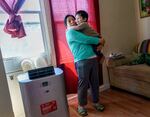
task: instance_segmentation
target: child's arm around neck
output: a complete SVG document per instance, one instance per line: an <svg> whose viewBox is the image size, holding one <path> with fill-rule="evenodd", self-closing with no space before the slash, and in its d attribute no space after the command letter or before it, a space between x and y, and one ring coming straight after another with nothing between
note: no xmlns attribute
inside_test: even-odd
<svg viewBox="0 0 150 117"><path fill-rule="evenodd" d="M87 22L83 22L79 24L74 26L69 27L68 29L73 29L78 31L82 30L86 28L88 24Z"/></svg>

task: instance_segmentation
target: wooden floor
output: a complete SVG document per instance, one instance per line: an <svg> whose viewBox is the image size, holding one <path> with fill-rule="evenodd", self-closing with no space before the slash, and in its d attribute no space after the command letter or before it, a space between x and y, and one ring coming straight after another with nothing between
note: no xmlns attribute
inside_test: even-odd
<svg viewBox="0 0 150 117"><path fill-rule="evenodd" d="M91 101L90 97L88 103L87 108L88 112L88 116L85 117L150 117L150 100L142 97L140 96L134 95L130 93L125 92L120 90L114 89L110 89L100 93L100 99L101 103L105 105L105 110L102 112L97 112L91 105ZM74 98L69 100L69 105L70 117L80 117L77 112L77 97Z"/></svg>

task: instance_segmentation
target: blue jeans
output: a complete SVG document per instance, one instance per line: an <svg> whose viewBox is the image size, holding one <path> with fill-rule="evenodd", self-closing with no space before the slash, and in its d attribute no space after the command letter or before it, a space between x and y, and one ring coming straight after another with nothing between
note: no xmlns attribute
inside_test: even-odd
<svg viewBox="0 0 150 117"><path fill-rule="evenodd" d="M93 103L95 103L99 102L99 76L98 72L99 72L98 62L97 58L90 58L92 59L87 59L76 62L75 65L77 71L78 77L78 99L79 105L83 106L87 104L87 92L89 85L90 87L91 93L92 95Z"/></svg>

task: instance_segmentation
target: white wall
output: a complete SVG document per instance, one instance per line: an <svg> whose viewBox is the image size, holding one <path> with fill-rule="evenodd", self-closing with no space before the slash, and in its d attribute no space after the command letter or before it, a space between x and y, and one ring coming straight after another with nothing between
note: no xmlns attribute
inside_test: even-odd
<svg viewBox="0 0 150 117"><path fill-rule="evenodd" d="M136 20L137 24L137 31L138 29L137 33L138 31L137 35L138 39L137 37L138 41L146 40L144 39L150 39L150 17L148 17L140 18L139 2L139 0L134 0L135 2L135 8L136 18L137 22Z"/></svg>
<svg viewBox="0 0 150 117"><path fill-rule="evenodd" d="M8 86L5 73L2 59L1 52L0 50L0 117L14 117L12 107L10 96L8 88Z"/></svg>

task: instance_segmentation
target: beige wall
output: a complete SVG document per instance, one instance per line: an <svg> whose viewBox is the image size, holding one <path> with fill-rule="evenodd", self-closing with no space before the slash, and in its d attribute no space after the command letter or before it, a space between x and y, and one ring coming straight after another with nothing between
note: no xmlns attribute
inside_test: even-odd
<svg viewBox="0 0 150 117"><path fill-rule="evenodd" d="M117 52L130 53L133 46L136 42L137 38L137 26L136 22L135 5L135 0L99 0L100 4L100 11L101 27L101 31L102 35L106 40L106 45L104 49L105 56L112 52Z"/></svg>
<svg viewBox="0 0 150 117"><path fill-rule="evenodd" d="M140 18L139 5L139 0L134 0L135 2L135 11L136 15L137 29L137 35L138 39L137 37L138 41L146 40L144 39L150 39L150 17Z"/></svg>
<svg viewBox="0 0 150 117"><path fill-rule="evenodd" d="M99 0L100 7L100 11L101 29L101 33L102 35L105 39L106 40L106 44L103 50L106 57L111 53L114 52L121 52L125 54L127 54L131 52L133 48L133 47L136 43L138 38L137 39L138 33L138 28L136 16L136 8L137 8L135 4L137 0ZM104 87L110 88L109 87L109 77L107 69L105 62L103 65L103 69Z"/></svg>
<svg viewBox="0 0 150 117"><path fill-rule="evenodd" d="M0 52L0 117L14 117L13 114L12 106L9 92L8 87L8 86L4 70L3 61L2 62L1 50Z"/></svg>

